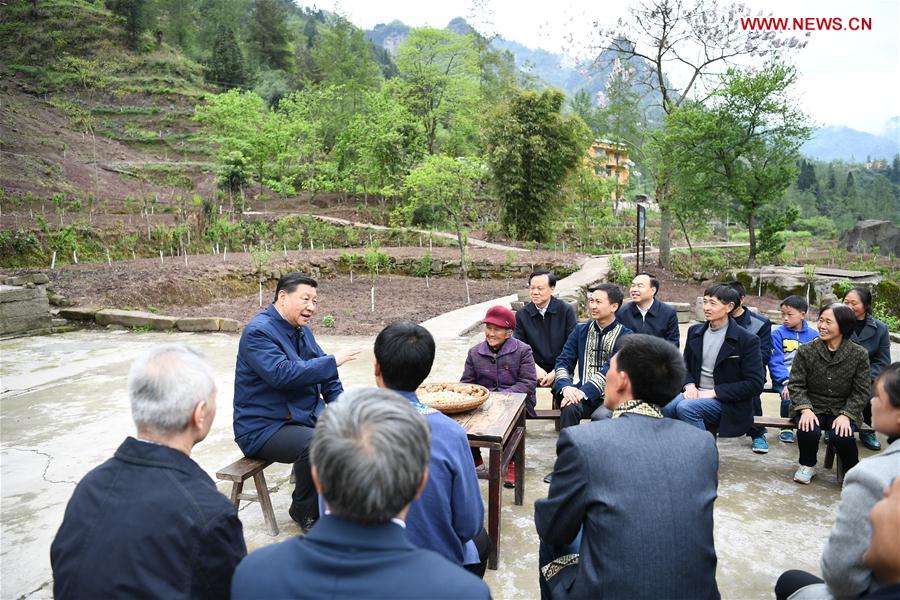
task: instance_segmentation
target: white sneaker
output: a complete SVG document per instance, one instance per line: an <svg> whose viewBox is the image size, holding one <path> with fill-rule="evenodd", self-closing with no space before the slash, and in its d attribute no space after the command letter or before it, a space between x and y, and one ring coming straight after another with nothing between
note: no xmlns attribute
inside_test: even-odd
<svg viewBox="0 0 900 600"><path fill-rule="evenodd" d="M816 473L816 471L814 467L805 466L801 465L795 473L793 478L795 482L805 484L809 484Z"/></svg>

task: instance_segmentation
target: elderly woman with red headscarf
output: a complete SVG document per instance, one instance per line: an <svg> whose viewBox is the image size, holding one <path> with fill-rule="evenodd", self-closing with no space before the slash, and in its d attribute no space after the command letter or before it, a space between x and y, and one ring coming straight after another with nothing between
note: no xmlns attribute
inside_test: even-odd
<svg viewBox="0 0 900 600"><path fill-rule="evenodd" d="M535 416L535 392L537 381L535 364L532 351L529 345L513 337L516 321L514 312L502 306L494 306L489 309L483 321L485 340L470 349L467 356L461 382L482 385L491 391L506 392L518 392L526 394L526 413L530 418ZM511 461L503 484L507 487L514 487L514 465ZM477 449L473 449L473 457L477 467L484 463Z"/></svg>

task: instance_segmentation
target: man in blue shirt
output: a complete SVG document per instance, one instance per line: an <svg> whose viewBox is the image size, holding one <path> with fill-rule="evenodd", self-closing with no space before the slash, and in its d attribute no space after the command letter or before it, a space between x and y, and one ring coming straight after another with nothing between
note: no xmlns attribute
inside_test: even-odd
<svg viewBox="0 0 900 600"><path fill-rule="evenodd" d="M327 356L319 346L307 325L316 312L317 300L317 281L301 273L290 273L281 278L277 285L274 302L250 320L242 334L239 344L235 375L233 424L236 442L246 456L293 464L296 483L289 512L292 519L307 530L318 517L318 501L311 479L308 451L317 418L325 404L335 400L343 390L336 367L358 357L359 349L350 349Z"/></svg>
<svg viewBox="0 0 900 600"><path fill-rule="evenodd" d="M489 588L479 578L432 551L414 547L405 530L410 504L422 491L428 479L430 437L428 424L405 399L388 390L360 388L348 391L323 410L311 447L312 478L325 504L325 513L307 534L256 550L240 563L234 574L231 591L233 600L255 600L259 598L331 598L417 600L422 598L490 600Z"/></svg>
<svg viewBox="0 0 900 600"><path fill-rule="evenodd" d="M482 577L492 548L490 539L483 526L484 511L483 503L466 433L458 423L436 410L421 404L416 395L416 390L430 372L435 354L435 343L430 333L423 327L409 320L392 323L379 333L374 344L376 382L378 387L394 390L406 399L429 423L432 438L428 481L420 497L412 503L406 520L407 536L415 546L435 551L451 561Z"/></svg>
<svg viewBox="0 0 900 600"><path fill-rule="evenodd" d="M632 301L620 307L616 316L621 323L635 333L641 333L651 335L668 341L678 348L680 341L680 334L677 313L671 306L657 299L660 284L658 279L653 275L646 273L639 273L633 278L629 292Z"/></svg>

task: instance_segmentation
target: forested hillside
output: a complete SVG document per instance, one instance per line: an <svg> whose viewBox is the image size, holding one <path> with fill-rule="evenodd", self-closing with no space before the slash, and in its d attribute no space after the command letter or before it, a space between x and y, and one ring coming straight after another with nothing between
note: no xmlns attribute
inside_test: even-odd
<svg viewBox="0 0 900 600"><path fill-rule="evenodd" d="M115 202L144 216L159 204L178 214L176 225L196 227L188 246L221 220L247 221L247 210L266 213L274 200L283 211L319 200L346 204L355 216L385 224L441 228L456 233L461 247L469 230L493 239L596 251L625 247L632 238L633 208L619 208L640 194L658 201L662 211L651 218L652 242L709 238L712 223L735 224L749 235L752 263L757 245L772 260L785 247L779 232L792 226L835 234L862 218L899 220L897 162L813 164L815 184L810 184L799 150L814 129L788 95L797 73L771 61L700 76L710 93L701 103L669 83L667 70L635 52L634 32L622 31L599 56L591 85L569 96L517 66L514 44L502 49L457 18L446 29L408 28L398 20L366 33L341 16L279 0L37 0L13 3L0 12L2 119L2 219L14 208L15 239L30 240L18 217L40 204L42 221L33 226L42 257L52 252L41 236L53 235L46 216L47 199L60 214L87 208L92 219L96 202ZM587 156L593 139L607 139L618 151ZM686 36L715 36L696 23L684 29ZM616 181L608 160L630 176ZM249 232L240 244L253 246L255 238ZM573 82L557 82L571 92Z"/></svg>

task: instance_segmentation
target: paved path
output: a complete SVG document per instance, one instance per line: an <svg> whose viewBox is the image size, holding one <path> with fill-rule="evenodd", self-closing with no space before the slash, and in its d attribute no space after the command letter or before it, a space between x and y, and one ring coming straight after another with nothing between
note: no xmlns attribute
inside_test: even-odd
<svg viewBox="0 0 900 600"><path fill-rule="evenodd" d="M321 215L313 215L311 216L317 219L341 225L378 230L390 230L395 228L374 224L350 221L345 219ZM469 237L468 244L474 246L492 249L527 253L529 250L521 248L493 243ZM408 228L406 230L427 235L432 235L445 238L456 242L457 238L455 234L445 232L424 230L422 229Z"/></svg>

